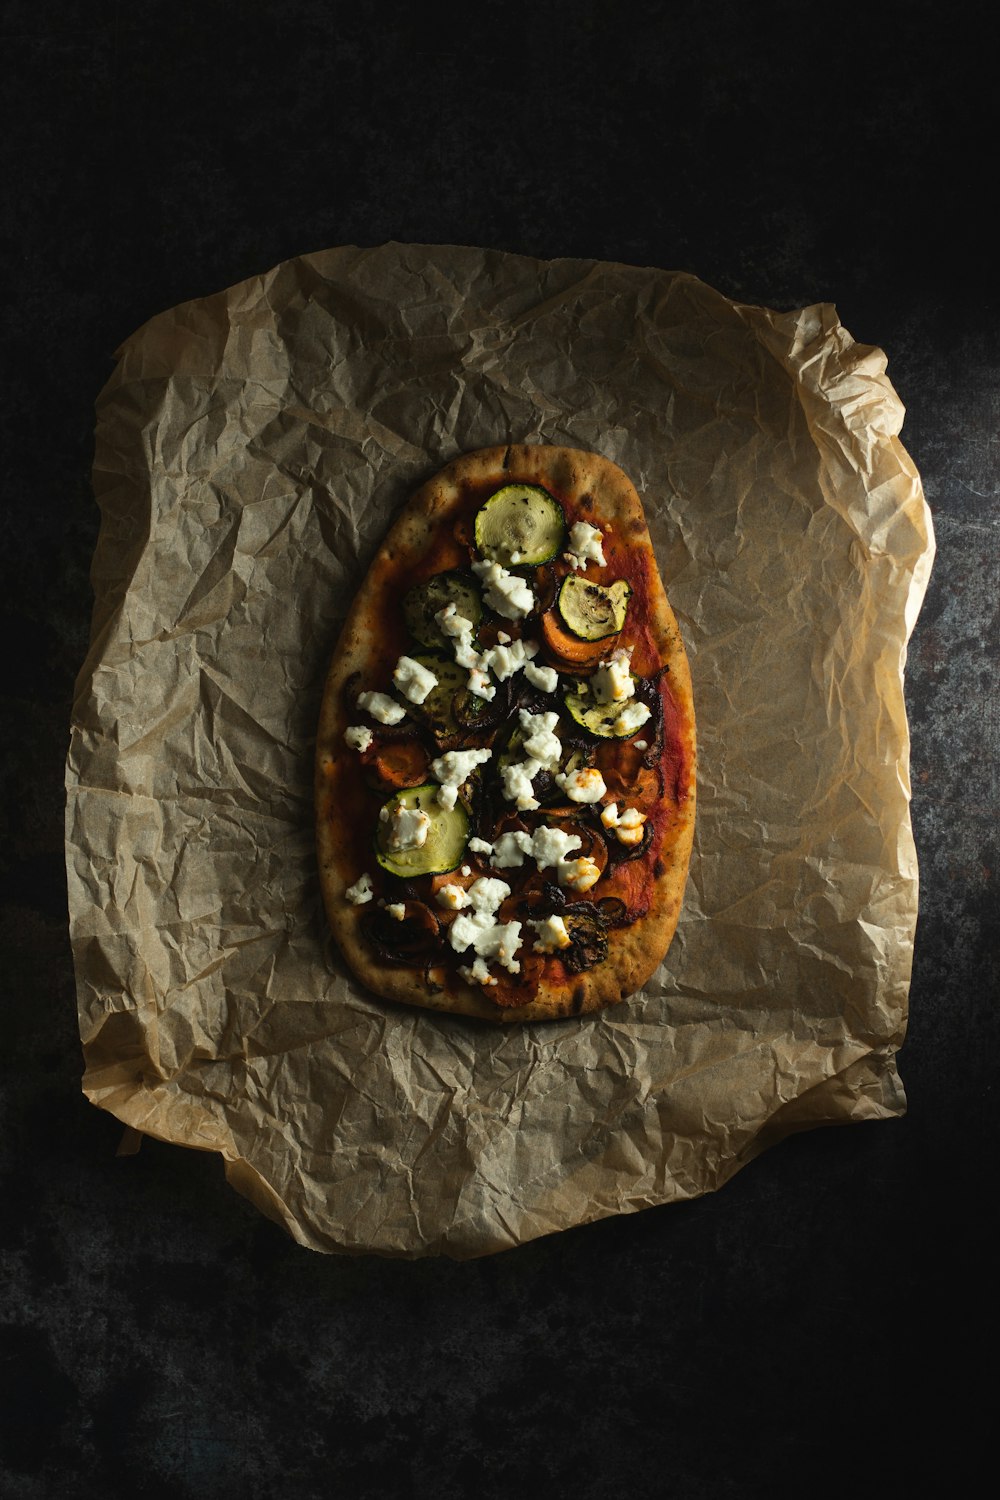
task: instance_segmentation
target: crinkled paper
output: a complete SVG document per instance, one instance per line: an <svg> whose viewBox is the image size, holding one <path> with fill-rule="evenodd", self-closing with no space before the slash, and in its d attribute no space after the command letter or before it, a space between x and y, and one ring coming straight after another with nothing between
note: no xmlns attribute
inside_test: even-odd
<svg viewBox="0 0 1000 1500"><path fill-rule="evenodd" d="M67 861L87 1097L141 1133L221 1154L232 1185L314 1250L476 1257L578 1224L712 1191L766 1146L803 1127L897 1115L905 1108L895 1057L904 1034L917 898L902 679L906 648L930 571L934 540L918 474L898 439L903 413L879 350L854 342L829 304L783 313L734 303L688 274L577 260L542 261L473 248L393 244L312 254L155 317L125 343L99 400L95 484L103 521L93 571L96 600L92 644L78 684L67 773ZM395 1006L364 992L339 959L321 912L313 834L313 751L322 683L347 607L391 518L419 484L460 452L507 442L547 442L594 450L619 464L636 484L692 665L699 736L698 820L689 880L676 940L652 982L628 1002L593 1017L509 1028Z"/></svg>

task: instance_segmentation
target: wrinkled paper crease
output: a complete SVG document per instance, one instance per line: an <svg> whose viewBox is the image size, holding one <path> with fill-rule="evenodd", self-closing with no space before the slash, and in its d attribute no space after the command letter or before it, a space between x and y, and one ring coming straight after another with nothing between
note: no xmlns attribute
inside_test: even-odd
<svg viewBox="0 0 1000 1500"><path fill-rule="evenodd" d="M828 304L784 314L734 303L689 275L581 260L544 262L475 248L394 245L313 254L153 318L124 344L99 402L94 484L101 511L92 644L77 687L67 771L67 864L87 1097L139 1132L222 1155L230 1182L303 1244L319 1250L476 1257L601 1217L707 1193L792 1130L899 1115L906 1106L894 1059L904 1035L917 900L902 679L906 650L933 561L933 533L918 474L898 439L903 413L880 350L855 343ZM368 994L346 973L321 913L313 840L312 759L322 684L342 619L391 518L420 482L461 452L505 442L539 441L594 450L619 464L640 490L662 574L691 659L699 735L698 820L685 906L669 957L642 994L596 1017L508 1029L388 1004Z"/></svg>

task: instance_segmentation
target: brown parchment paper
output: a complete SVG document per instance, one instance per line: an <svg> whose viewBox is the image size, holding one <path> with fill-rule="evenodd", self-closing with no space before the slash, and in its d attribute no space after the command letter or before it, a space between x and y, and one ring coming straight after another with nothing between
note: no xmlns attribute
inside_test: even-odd
<svg viewBox="0 0 1000 1500"><path fill-rule="evenodd" d="M99 404L94 488L102 511L92 646L79 680L66 779L69 898L88 1098L142 1133L221 1154L231 1183L312 1249L478 1256L583 1222L712 1191L772 1141L807 1126L899 1115L905 1106L894 1058L904 1033L917 895L902 679L905 651L930 571L934 542L917 472L897 438L903 416L879 350L854 343L828 304L784 314L734 303L687 274L576 260L545 262L475 248L393 245L315 253L156 317L125 342ZM596 1017L510 1029L393 1006L361 991L330 942L319 902L313 839L312 758L321 685L346 608L391 517L418 484L459 452L504 442L541 441L593 449L618 463L636 483L692 663L699 734L698 822L684 912L669 957L643 994Z"/></svg>

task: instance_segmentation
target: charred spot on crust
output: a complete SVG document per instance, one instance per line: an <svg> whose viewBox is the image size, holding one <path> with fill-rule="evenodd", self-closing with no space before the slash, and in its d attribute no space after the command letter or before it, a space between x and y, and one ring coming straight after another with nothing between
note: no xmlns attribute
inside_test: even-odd
<svg viewBox="0 0 1000 1500"><path fill-rule="evenodd" d="M506 471L509 467L511 451L511 446L508 445L505 451L502 462L502 468Z"/></svg>
<svg viewBox="0 0 1000 1500"><path fill-rule="evenodd" d="M588 493L580 497L579 506L581 510L592 510L594 506L594 498Z"/></svg>
<svg viewBox="0 0 1000 1500"><path fill-rule="evenodd" d="M657 858L653 867L653 873L655 877L659 878L665 873L666 869L662 858Z"/></svg>
<svg viewBox="0 0 1000 1500"><path fill-rule="evenodd" d="M636 517L629 522L628 529L633 535L641 535L645 530L645 523Z"/></svg>
<svg viewBox="0 0 1000 1500"><path fill-rule="evenodd" d="M585 990L583 985L579 984L573 987L571 998L571 1010L573 1014L581 1014L585 997Z"/></svg>

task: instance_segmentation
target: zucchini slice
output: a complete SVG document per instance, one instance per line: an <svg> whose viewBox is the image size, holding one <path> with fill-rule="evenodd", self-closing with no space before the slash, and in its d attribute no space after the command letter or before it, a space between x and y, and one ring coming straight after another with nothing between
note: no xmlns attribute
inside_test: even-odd
<svg viewBox="0 0 1000 1500"><path fill-rule="evenodd" d="M475 515L475 541L477 549L484 558L508 566L520 567L537 566L553 559L563 547L566 530L565 518L560 504L541 486L509 483L494 493Z"/></svg>
<svg viewBox="0 0 1000 1500"><path fill-rule="evenodd" d="M426 725L437 738L445 738L475 727L476 703L486 706L484 700L473 697L474 701L467 701L467 687L468 671L453 660L443 655L428 653L417 655L414 659L433 673L437 679L437 683L422 704L408 704L408 712ZM456 714L456 700L459 694L466 694L462 699L463 716L460 720Z"/></svg>
<svg viewBox="0 0 1000 1500"><path fill-rule="evenodd" d="M449 604L455 604L457 614L469 620L476 628L482 616L482 601L478 590L473 582L455 571L446 571L432 576L409 590L404 599L403 608L407 627L418 642L427 647L448 649L453 642L439 629L434 616Z"/></svg>
<svg viewBox="0 0 1000 1500"><path fill-rule="evenodd" d="M565 708L575 722L596 738L613 739L627 739L641 732L642 725L622 730L616 727L618 720L637 700L634 696L622 701L606 704L597 702L585 683L577 683L566 691L564 699ZM634 683L641 680L630 674Z"/></svg>
<svg viewBox="0 0 1000 1500"><path fill-rule="evenodd" d="M403 789L387 802L380 811L375 843L376 856L380 865L391 873L405 879L426 875L447 873L459 865L464 855L469 835L469 820L466 810L458 800L453 808L442 808L437 796L439 789L437 783L426 783L418 787ZM430 820L424 843L415 848L392 851L387 848L394 815L399 808L426 813Z"/></svg>
<svg viewBox="0 0 1000 1500"><path fill-rule="evenodd" d="M598 641L619 633L624 625L632 589L628 582L619 580L607 587L589 581L576 574L570 574L564 580L559 591L557 605L559 614L565 626L572 634L586 641Z"/></svg>

